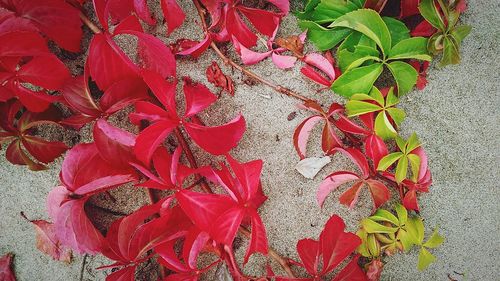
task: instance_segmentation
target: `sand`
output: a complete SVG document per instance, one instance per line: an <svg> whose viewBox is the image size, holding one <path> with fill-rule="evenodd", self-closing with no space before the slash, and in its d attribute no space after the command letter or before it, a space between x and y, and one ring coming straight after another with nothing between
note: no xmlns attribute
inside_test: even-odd
<svg viewBox="0 0 500 281"><path fill-rule="evenodd" d="M412 91L400 103L408 115L401 128L404 137L415 131L423 142L428 155L434 181L431 192L420 197L421 212L429 231L436 225L447 239L443 246L433 252L439 259L424 272L416 270L417 250L389 258L381 280L465 280L497 280L500 269L499 244L499 166L500 134L498 109L500 105L498 74L500 70L499 53L500 37L498 17L500 2L485 1L471 1L468 11L462 17L463 22L473 26L472 34L463 42L461 53L463 58L462 64L441 69L434 66L429 70L429 82L424 91ZM315 191L322 178L333 171L352 168L347 159L338 155L312 180L305 179L293 169L299 160L293 148L292 137L294 129L309 114L296 109L297 100L279 95L262 85L249 86L242 82L245 78L235 70L233 76L237 85L235 98L223 94L218 103L201 116L210 125L222 124L241 112L247 121L248 128L238 148L233 151L234 156L243 161L261 159L265 162L262 180L264 190L269 199L260 210L271 246L284 255L295 257L296 240L308 237L317 238L326 220L334 213L343 217L350 231L356 230L359 219L369 214L371 206L367 194L363 194L358 206L351 211L338 203L339 192L333 192L321 210L315 200ZM46 219L45 198L51 188L57 185L61 159L50 166L48 171L32 172L23 167L13 166L2 155L0 162L0 253L15 252L15 269L19 280L78 280L82 272L84 280L104 280L104 273L93 268L109 263L103 257L88 257L82 271L82 257L76 257L71 264L57 263L35 249L33 227L18 214L23 211L32 219ZM317 86L301 77L298 67L286 72L276 69L271 61L267 60L250 69L296 91L327 104L343 100L327 91L316 94ZM178 68L180 75L189 75L195 80L207 83L203 72L216 57L210 51L195 62L181 61ZM199 20L190 1L181 1L188 16L184 25L167 40L171 42L180 37L199 39L202 35L195 23ZM299 33L294 16L288 16L284 21L281 33L286 35ZM262 259L256 255L244 270L254 273L262 272ZM309 147L311 156L321 156L318 142L312 141ZM132 206L142 202L141 196L120 201L126 206ZM204 154L195 149L203 164L211 160ZM295 111L298 115L289 122L287 116ZM317 139L320 132L314 131L312 139ZM211 275L205 280L213 280Z"/></svg>

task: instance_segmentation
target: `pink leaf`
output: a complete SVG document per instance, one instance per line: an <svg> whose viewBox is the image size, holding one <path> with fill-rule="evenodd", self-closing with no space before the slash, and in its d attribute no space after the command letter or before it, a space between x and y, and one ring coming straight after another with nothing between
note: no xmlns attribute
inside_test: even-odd
<svg viewBox="0 0 500 281"><path fill-rule="evenodd" d="M339 172L336 172L328 176L323 180L318 189L317 194L317 200L319 205L322 206L326 198L329 194L331 192L338 188L341 185L347 182L359 179L358 175L350 172L343 171Z"/></svg>
<svg viewBox="0 0 500 281"><path fill-rule="evenodd" d="M275 53L273 53L272 56L272 60L275 65L279 68L282 69L292 68L297 60L297 58L293 56L280 55Z"/></svg>
<svg viewBox="0 0 500 281"><path fill-rule="evenodd" d="M303 121L295 130L293 138L295 148L301 159L304 159L306 155L307 143L311 132L314 127L319 121L324 118L321 116L311 116Z"/></svg>
<svg viewBox="0 0 500 281"><path fill-rule="evenodd" d="M244 265L248 262L249 257L254 253L259 252L267 256L268 250L268 243L265 228L263 223L260 217L256 211L252 210L250 214L251 221L252 227L251 232L250 245L249 245L244 258Z"/></svg>
<svg viewBox="0 0 500 281"><path fill-rule="evenodd" d="M35 220L30 222L34 225L36 233L36 247L42 252L50 256L55 260L62 261L67 263L71 263L71 250L62 245L61 244L56 234L55 228L53 224L43 220Z"/></svg>
<svg viewBox="0 0 500 281"><path fill-rule="evenodd" d="M335 80L336 76L335 71L332 65L326 58L321 55L317 53L309 53L311 54L307 54L304 58L304 61L308 64L313 66L319 69L329 76L329 77L332 81Z"/></svg>
<svg viewBox="0 0 500 281"><path fill-rule="evenodd" d="M13 259L13 254L9 253L0 258L0 280L5 281L16 281L16 277L12 269L13 267L13 263L12 265Z"/></svg>

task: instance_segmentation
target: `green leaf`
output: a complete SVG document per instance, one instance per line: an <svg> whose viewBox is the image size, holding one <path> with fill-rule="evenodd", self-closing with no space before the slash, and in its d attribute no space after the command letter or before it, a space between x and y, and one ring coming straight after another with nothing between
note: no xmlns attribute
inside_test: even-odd
<svg viewBox="0 0 500 281"><path fill-rule="evenodd" d="M407 142L407 144L405 152L408 153L412 152L415 149L421 146L421 142L420 142L416 133L412 133L408 139Z"/></svg>
<svg viewBox="0 0 500 281"><path fill-rule="evenodd" d="M380 245L373 234L371 234L367 236L367 247L372 257L378 257L380 254Z"/></svg>
<svg viewBox="0 0 500 281"><path fill-rule="evenodd" d="M419 10L421 14L431 25L440 30L443 31L446 29L445 25L442 18L441 17L437 8L434 3L434 0L421 0L419 6Z"/></svg>
<svg viewBox="0 0 500 281"><path fill-rule="evenodd" d="M385 110L387 111L387 112L398 126L400 126L406 115L406 114L402 109L396 108L389 108Z"/></svg>
<svg viewBox="0 0 500 281"><path fill-rule="evenodd" d="M352 69L360 66L364 63L371 60L380 61L379 57L379 53L376 49L369 47L359 45L355 47L355 51L351 52L345 49L338 52L339 67L341 68L341 72L346 72Z"/></svg>
<svg viewBox="0 0 500 281"><path fill-rule="evenodd" d="M428 55L427 47L428 39L423 37L413 37L411 38L402 40L391 49L388 55L388 60L403 59L415 59L420 60L431 61L432 59L430 55Z"/></svg>
<svg viewBox="0 0 500 281"><path fill-rule="evenodd" d="M443 40L444 49L443 50L443 56L440 62L440 66L445 66L451 64L459 64L460 62L460 57L457 43L456 42L453 38L454 37L446 36Z"/></svg>
<svg viewBox="0 0 500 281"><path fill-rule="evenodd" d="M436 257L431 254L425 247L421 247L421 248L418 259L418 263L417 268L421 271L425 270L428 266L436 260Z"/></svg>
<svg viewBox="0 0 500 281"><path fill-rule="evenodd" d="M366 218L361 221L361 224L364 229L368 233L395 233L397 230L397 228L385 226L378 223L368 218Z"/></svg>
<svg viewBox="0 0 500 281"><path fill-rule="evenodd" d="M398 203L397 205L396 203L395 209L398 217L399 225L400 226L402 226L406 224L408 220L408 214L407 210L403 205Z"/></svg>
<svg viewBox="0 0 500 281"><path fill-rule="evenodd" d="M399 149L403 152L405 152L406 148L406 141L402 138L399 136L397 136L395 140L396 140L396 143Z"/></svg>
<svg viewBox="0 0 500 281"><path fill-rule="evenodd" d="M387 26L384 22L380 16L376 11L368 9L359 9L340 17L332 23L329 27L345 27L353 29L364 34L373 40L380 48L384 54L387 54L391 47L391 37Z"/></svg>
<svg viewBox="0 0 500 281"><path fill-rule="evenodd" d="M304 6L304 10L302 11L296 12L294 13L297 18L302 20L309 19L312 17L312 14L317 5L320 3L320 0L307 0Z"/></svg>
<svg viewBox="0 0 500 281"><path fill-rule="evenodd" d="M383 71L383 65L379 63L374 63L374 64L353 69L349 71L342 74L332 85L331 89L336 93L340 95L345 97L349 97L354 94L361 93L368 93L371 89L373 84Z"/></svg>
<svg viewBox="0 0 500 281"><path fill-rule="evenodd" d="M379 162L377 169L379 171L385 171L395 162L401 158L404 154L401 152L394 152L383 157Z"/></svg>
<svg viewBox="0 0 500 281"><path fill-rule="evenodd" d="M351 100L347 102L346 107L347 112L349 117L361 115L361 114L365 114L371 112L380 111L381 107L371 103L362 101L355 100Z"/></svg>
<svg viewBox="0 0 500 281"><path fill-rule="evenodd" d="M412 173L412 178L410 179L414 182L417 182L418 178L419 171L420 167L420 157L414 154L409 154L407 155L409 162L410 160L410 165Z"/></svg>
<svg viewBox="0 0 500 281"><path fill-rule="evenodd" d="M389 138L394 138L397 134L396 130L391 123L387 116L385 111L381 111L383 112L378 113L375 119L375 123L374 128L376 134L384 140L391 139Z"/></svg>
<svg viewBox="0 0 500 281"><path fill-rule="evenodd" d="M382 17L383 20L386 24L390 33L392 42L392 46L396 45L400 41L405 39L410 38L410 32L406 25L402 22L394 18L390 17Z"/></svg>
<svg viewBox="0 0 500 281"><path fill-rule="evenodd" d="M406 178L408 166L408 160L406 155L403 155L399 160L397 166L396 165L395 177L396 181L398 184L400 183Z"/></svg>
<svg viewBox="0 0 500 281"><path fill-rule="evenodd" d="M444 241L446 239L442 236L438 234L438 229L436 228L433 232L431 236L423 245L424 247L431 248L435 248L439 247Z"/></svg>
<svg viewBox="0 0 500 281"><path fill-rule="evenodd" d="M324 0L319 3L315 9L315 11L312 16L313 21L323 24L324 23L330 23L342 16L348 13L358 9L362 8L362 6L358 6L355 2L351 1L341 0L332 0L324 1Z"/></svg>
<svg viewBox="0 0 500 281"><path fill-rule="evenodd" d="M463 25L461 26L455 27L450 33L451 37L452 35L456 41L458 45L460 45L462 41L470 32L472 28L471 26L467 25Z"/></svg>
<svg viewBox="0 0 500 281"><path fill-rule="evenodd" d="M356 47L359 46L372 47L370 48L376 49L377 47L376 43L372 40L363 34L359 32L348 29L351 30L351 34L348 36L346 38L339 46L337 52L339 52L342 50L349 50L350 52L354 52Z"/></svg>
<svg viewBox="0 0 500 281"><path fill-rule="evenodd" d="M414 244L411 236L406 230L402 229L400 229L397 234L397 239L402 242L401 243L405 252L408 252Z"/></svg>
<svg viewBox="0 0 500 281"><path fill-rule="evenodd" d="M373 99L375 101L381 106L384 106L385 104L384 97L383 95L378 88L374 86L371 90L369 94Z"/></svg>
<svg viewBox="0 0 500 281"><path fill-rule="evenodd" d="M366 231L363 229L359 229L356 233L356 235L360 238L362 242L358 247L357 249L358 253L365 257L371 257L371 255L367 247L367 239L368 235Z"/></svg>
<svg viewBox="0 0 500 281"><path fill-rule="evenodd" d="M370 216L370 220L371 219L375 221L382 221L389 222L395 225L399 225L400 222L396 216L390 212L386 210L382 209L378 209L375 213L374 215Z"/></svg>
<svg viewBox="0 0 500 281"><path fill-rule="evenodd" d="M398 88L398 95L401 96L409 92L413 87L416 83L418 76L417 71L409 64L404 62L398 61L393 61L387 65L393 76L397 84Z"/></svg>
<svg viewBox="0 0 500 281"><path fill-rule="evenodd" d="M390 107L399 103L399 99L394 93L394 87L390 87L390 88L387 94L385 105L386 107Z"/></svg>
<svg viewBox="0 0 500 281"><path fill-rule="evenodd" d="M423 245L424 233L424 225L422 219L419 217L412 217L408 220L407 225L407 230L413 237L415 244L419 245Z"/></svg>
<svg viewBox="0 0 500 281"><path fill-rule="evenodd" d="M434 34L428 39L428 44L427 46L428 50L432 55L436 55L440 53L443 49L443 42L444 36L442 32L438 32Z"/></svg>
<svg viewBox="0 0 500 281"><path fill-rule="evenodd" d="M314 43L317 48L322 51L328 50L334 47L352 33L352 30L347 28L327 29L314 22L302 20L303 21L299 21L299 27L303 30L307 29L307 35L310 41Z"/></svg>

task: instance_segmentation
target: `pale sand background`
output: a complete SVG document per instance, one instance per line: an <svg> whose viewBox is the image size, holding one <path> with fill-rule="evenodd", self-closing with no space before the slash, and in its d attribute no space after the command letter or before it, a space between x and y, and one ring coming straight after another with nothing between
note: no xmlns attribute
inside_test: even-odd
<svg viewBox="0 0 500 281"><path fill-rule="evenodd" d="M430 68L428 87L423 91L413 92L402 99L401 105L408 114L401 131L405 137L415 130L425 144L434 180L431 193L421 196L420 202L428 231L437 224L446 238L444 245L433 252L439 260L423 273L416 269L417 251L389 258L381 280L449 280L447 276L459 280L499 280L500 263L499 230L499 165L500 135L498 110L500 106L499 85L500 23L498 19L500 1L470 1L469 9L462 17L462 21L473 26L472 34L462 44L463 64L442 69ZM358 207L351 212L338 203L338 191L328 198L322 211L315 203L315 190L322 177L333 171L349 167L348 162L339 155L313 180L306 180L292 169L298 160L291 141L294 128L308 115L300 111L295 119L288 121L287 117L295 108L296 101L276 94L268 88L259 85L251 87L242 83L241 74L234 72L237 89L235 98L223 96L218 104L210 109L203 118L213 125L228 121L239 112L243 113L248 123L248 128L244 138L233 154L243 161L260 158L264 160L263 185L269 199L261 209L271 245L281 253L295 257L295 241L307 237L317 238L326 219L333 213L341 215L345 220L349 230L354 231L360 218L369 214L370 206L365 193ZM15 270L20 281L43 280L78 280L83 259L77 256L71 265L54 262L34 247L33 227L18 215L22 210L32 219L46 218L44 201L47 194L58 183L59 161L43 172L31 172L24 168L11 165L1 156L0 161L0 255L10 251L16 253ZM300 76L298 67L290 71L278 71L269 60L251 68L258 73L293 89L329 104L334 100L342 101L328 92L315 93L317 87ZM190 1L184 0L183 8L188 14L186 23L167 40L183 37L198 39L203 35L194 25L198 18ZM206 82L204 70L216 57L209 52L195 63L180 63L179 75L191 75L194 80ZM104 280L103 272L92 269L108 263L101 257L88 257L83 280ZM109 208L120 210L140 205L145 200L122 192L115 192L119 202ZM281 33L287 35L299 32L293 15L285 19ZM256 256L246 268L256 273L262 270ZM312 154L320 155L317 142L310 145Z"/></svg>

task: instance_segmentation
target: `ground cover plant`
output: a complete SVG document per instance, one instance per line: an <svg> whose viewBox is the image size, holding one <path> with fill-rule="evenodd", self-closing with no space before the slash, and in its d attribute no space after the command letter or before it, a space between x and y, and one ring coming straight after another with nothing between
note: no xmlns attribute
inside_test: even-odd
<svg viewBox="0 0 500 281"><path fill-rule="evenodd" d="M112 269L106 280L135 280L139 278L167 280L198 280L216 272L234 280L378 280L383 272L384 256L419 248L418 268L424 270L436 259L430 251L445 241L436 229L427 239L417 197L429 191L433 180L423 145L415 133L404 139L398 132L406 113L397 106L401 96L425 87L428 64L436 55L441 55L441 65L459 63L459 44L470 31L470 27L457 25L459 16L466 8L466 1L424 0L418 1L308 0L295 13L303 33L277 37L281 21L291 10L287 0L248 2L228 0L193 0L196 11L183 11L175 0L159 0L163 18L154 18L148 5L156 1L80 0L0 0L0 141L8 161L34 171L47 169L47 164L63 156L59 186L52 188L47 199L48 221L25 219L35 227L37 248L56 260L70 262L72 254L103 254L111 263L101 269ZM321 122L321 148L325 156L344 155L356 165L356 171L332 171L317 188L318 209L339 188L344 190L338 199L341 204L354 209L362 189L367 187L373 203L372 215L362 220L356 233L346 232L344 220L332 213L318 239L305 238L297 242L298 261L286 257L270 248L265 226L259 214L259 207L267 200L271 205L274 198L267 198L262 189L261 177L263 161L259 159L243 163L231 155L249 125L243 115L236 115L228 123L218 124L200 114L219 100L218 96L201 83L177 71L177 61L203 56L205 52L214 52L220 60L205 66L208 81L230 95L235 95L234 80L217 65L224 63L241 72L262 87L267 87L301 102L300 108L312 113L290 135L302 167L313 176L324 166L306 152L312 129ZM334 102L325 107L310 96L295 92L253 72L245 67L270 58L279 71L300 66L302 75L334 94L345 97L345 105ZM108 192L119 187L148 193L151 202L128 214L124 214L103 229L97 227L87 208L92 198L102 195L112 199ZM199 27L205 35L197 41L184 39L167 44L150 32L151 27L166 25L167 37L183 23L187 12L199 14ZM84 126L92 127L92 142L66 144L43 134L44 129L79 131ZM265 255L268 259L264 276L247 276L242 269L253 254ZM85 62L80 71L72 71L60 59L82 51ZM0 280L16 280L11 269L12 255L8 254L0 260ZM203 167L191 149L194 145L212 155L215 164ZM234 246L238 237L245 237L249 243L242 261L235 257ZM136 43L133 55L128 53L119 45L122 37L132 38ZM92 33L87 50L81 50L83 29ZM309 39L319 51L306 52L305 44ZM141 269L152 260L157 266L148 273ZM231 51L241 59L241 64L227 56ZM115 118L120 114L128 116L119 124Z"/></svg>

